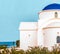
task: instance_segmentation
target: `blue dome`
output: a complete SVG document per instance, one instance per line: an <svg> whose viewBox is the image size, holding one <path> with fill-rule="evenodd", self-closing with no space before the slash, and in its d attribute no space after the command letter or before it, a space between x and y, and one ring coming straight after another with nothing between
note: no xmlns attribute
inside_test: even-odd
<svg viewBox="0 0 60 54"><path fill-rule="evenodd" d="M49 10L56 9L60 9L60 4L51 4L47 6L42 10Z"/></svg>

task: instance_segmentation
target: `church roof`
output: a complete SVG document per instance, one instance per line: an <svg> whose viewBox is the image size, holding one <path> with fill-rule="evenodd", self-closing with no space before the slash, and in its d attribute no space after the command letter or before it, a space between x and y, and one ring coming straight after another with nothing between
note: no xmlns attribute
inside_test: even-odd
<svg viewBox="0 0 60 54"><path fill-rule="evenodd" d="M53 10L57 9L60 9L60 4L53 3L55 4L51 4L45 7L43 10L50 10L55 9Z"/></svg>

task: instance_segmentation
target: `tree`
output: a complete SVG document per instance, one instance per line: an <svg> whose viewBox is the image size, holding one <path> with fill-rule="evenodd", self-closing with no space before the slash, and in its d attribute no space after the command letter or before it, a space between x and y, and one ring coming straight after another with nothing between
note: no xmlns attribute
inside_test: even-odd
<svg viewBox="0 0 60 54"><path fill-rule="evenodd" d="M16 42L16 46L19 47L20 45L20 40L17 40Z"/></svg>

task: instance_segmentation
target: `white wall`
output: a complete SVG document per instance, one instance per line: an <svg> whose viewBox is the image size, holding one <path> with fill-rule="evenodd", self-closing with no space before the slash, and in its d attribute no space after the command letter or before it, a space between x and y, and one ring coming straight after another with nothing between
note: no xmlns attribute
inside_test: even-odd
<svg viewBox="0 0 60 54"><path fill-rule="evenodd" d="M57 40L56 39L58 34L56 33L59 32L60 32L60 28L56 28L52 29L53 28L48 29L45 29L42 31L43 28L48 27L60 27L60 11L56 10L55 11L53 10L54 11L49 10L51 11L47 10L48 11L44 11L39 14L39 18L40 18L38 21L38 26L39 24L38 29L38 45L42 45L49 48L50 50L51 46L53 46L58 43L56 43ZM55 14L53 13L57 12L58 14L58 18L55 18ZM60 34L59 33L59 35L60 35Z"/></svg>
<svg viewBox="0 0 60 54"><path fill-rule="evenodd" d="M24 49L24 50L28 49L28 46L32 46L31 47L37 46L37 31L20 31L20 49Z"/></svg>
<svg viewBox="0 0 60 54"><path fill-rule="evenodd" d="M58 43L56 41L58 40L56 39L58 35L57 32L59 32L60 33L60 28L47 28L49 29L45 29L43 30L44 36L44 46L46 47L50 47L55 45L56 44ZM60 35L60 34L59 34L59 35Z"/></svg>
<svg viewBox="0 0 60 54"><path fill-rule="evenodd" d="M60 27L60 22L55 22L57 21L53 22L47 25L47 27Z"/></svg>
<svg viewBox="0 0 60 54"><path fill-rule="evenodd" d="M19 29L20 31L20 49L27 50L29 46L32 47L37 46L37 22L21 22Z"/></svg>
<svg viewBox="0 0 60 54"><path fill-rule="evenodd" d="M55 18L55 12L59 13L58 14L58 18L60 18L60 10L45 10L47 11L43 11L39 13L39 17L40 21L42 19L48 19Z"/></svg>
<svg viewBox="0 0 60 54"><path fill-rule="evenodd" d="M31 29L37 29L37 22L21 22L19 28L19 30Z"/></svg>
<svg viewBox="0 0 60 54"><path fill-rule="evenodd" d="M38 29L38 34L37 39L38 37L37 42L38 40L37 44L38 42L38 46L44 46L43 41L43 34L41 29Z"/></svg>

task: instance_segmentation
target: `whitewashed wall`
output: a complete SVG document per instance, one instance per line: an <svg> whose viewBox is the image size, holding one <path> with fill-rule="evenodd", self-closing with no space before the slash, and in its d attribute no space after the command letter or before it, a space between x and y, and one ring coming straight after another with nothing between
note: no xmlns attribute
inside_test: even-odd
<svg viewBox="0 0 60 54"><path fill-rule="evenodd" d="M37 31L20 31L20 48L25 50L28 49L29 45L31 47L37 46Z"/></svg>
<svg viewBox="0 0 60 54"><path fill-rule="evenodd" d="M46 47L50 47L55 45L56 43L57 45L57 38L58 34L56 33L59 32L60 33L60 28L51 28L43 30L44 36L44 46ZM59 34L59 35L60 35L60 34Z"/></svg>
<svg viewBox="0 0 60 54"><path fill-rule="evenodd" d="M27 47L32 47L37 46L37 22L22 22L20 25L20 49L28 50L27 49L29 48Z"/></svg>
<svg viewBox="0 0 60 54"><path fill-rule="evenodd" d="M58 18L60 18L60 10L45 10L47 11L43 11L39 13L39 17L40 21L42 19L48 19L55 18L55 12L59 13L58 14Z"/></svg>
<svg viewBox="0 0 60 54"><path fill-rule="evenodd" d="M39 16L38 25L39 25L38 28L38 45L42 45L49 48L50 50L51 46L53 46L58 43L56 43L57 40L56 39L58 35L57 32L59 32L60 33L60 28L55 28L51 29L53 28L49 29L45 29L42 31L43 28L48 27L60 27L60 18L59 20L60 16L60 10L48 10L44 11L43 10L40 14L39 12ZM58 18L55 18L55 12L59 13L58 14ZM41 36L40 34L41 32ZM60 35L60 34L59 34L59 35Z"/></svg>

